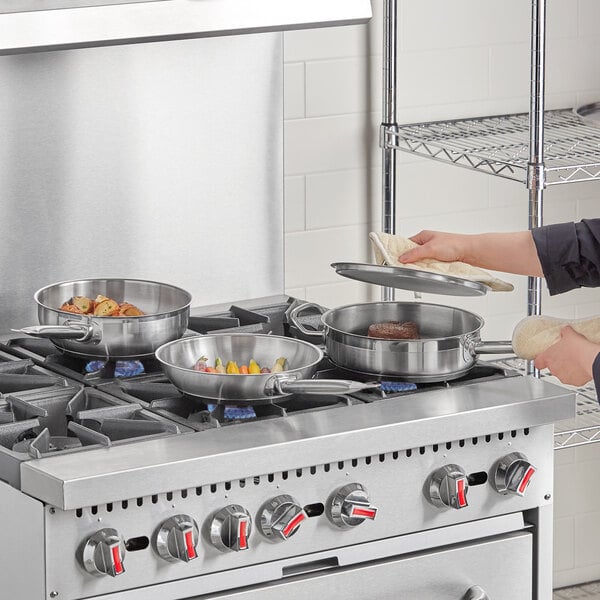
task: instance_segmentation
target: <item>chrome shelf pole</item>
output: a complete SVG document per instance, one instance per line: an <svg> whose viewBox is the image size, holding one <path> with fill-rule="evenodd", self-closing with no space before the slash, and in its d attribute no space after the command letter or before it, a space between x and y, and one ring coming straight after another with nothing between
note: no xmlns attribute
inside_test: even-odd
<svg viewBox="0 0 600 600"><path fill-rule="evenodd" d="M395 131L397 127L396 103L397 71L396 65L397 49L397 0L384 0L383 39L383 98L382 117L383 121L380 128L383 172L382 191L382 204L381 227L384 233L395 234L396 230L396 150L387 143L386 131L390 130ZM395 300L394 288L382 287L382 300L387 301Z"/></svg>

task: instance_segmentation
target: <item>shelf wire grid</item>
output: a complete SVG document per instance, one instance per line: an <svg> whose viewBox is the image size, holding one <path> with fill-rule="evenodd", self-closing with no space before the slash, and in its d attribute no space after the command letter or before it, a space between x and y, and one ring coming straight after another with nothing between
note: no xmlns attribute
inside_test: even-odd
<svg viewBox="0 0 600 600"><path fill-rule="evenodd" d="M540 376L546 381L573 391L576 395L576 415L571 419L556 422L554 428L554 449L556 450L593 443L600 442L600 408L593 380L584 386L578 387L563 384L555 377L543 371ZM501 359L493 362L508 369L525 375L527 371L527 363L524 359L512 358Z"/></svg>
<svg viewBox="0 0 600 600"><path fill-rule="evenodd" d="M383 146L400 150L498 176L526 183L529 158L529 113L393 126L384 126ZM600 128L589 124L570 109L546 111L544 125L544 166L547 185L600 179Z"/></svg>

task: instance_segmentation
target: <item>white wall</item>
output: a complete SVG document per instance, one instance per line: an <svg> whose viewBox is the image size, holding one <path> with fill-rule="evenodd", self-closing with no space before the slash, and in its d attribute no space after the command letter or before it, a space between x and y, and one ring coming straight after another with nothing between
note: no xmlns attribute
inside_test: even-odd
<svg viewBox="0 0 600 600"><path fill-rule="evenodd" d="M381 119L382 0L373 0L374 17L369 25L285 33L284 41L285 73L285 264L287 293L332 306L380 298L380 290L339 278L328 264L334 261L372 260L367 233L380 228L381 166L378 132ZM531 3L526 0L398 0L399 22L398 81L398 122L403 123L529 111L529 43ZM521 184L398 153L397 232L408 236L424 228L466 232L522 230L527 227L527 189ZM555 499L556 503L555 584L559 586L600 578L600 476L600 445L596 444L577 450L561 450L557 455ZM600 98L600 3L596 0L548 0L547 109L574 106ZM508 339L516 322L526 314L526 278L502 275L515 284L515 293L463 300L428 297L426 301L451 302L485 317L484 339ZM600 182L556 186L546 191L544 216L546 224L599 215ZM572 318L597 314L600 290L577 290L555 298L543 297L544 313ZM397 292L397 299L411 299L407 292Z"/></svg>

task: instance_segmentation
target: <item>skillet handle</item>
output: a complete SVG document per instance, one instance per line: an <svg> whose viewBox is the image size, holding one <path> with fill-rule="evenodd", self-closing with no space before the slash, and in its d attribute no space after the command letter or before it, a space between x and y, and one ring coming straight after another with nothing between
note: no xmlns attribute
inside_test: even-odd
<svg viewBox="0 0 600 600"><path fill-rule="evenodd" d="M473 352L476 354L515 354L511 341L490 341L486 342L478 341L473 347Z"/></svg>
<svg viewBox="0 0 600 600"><path fill-rule="evenodd" d="M88 341L94 336L94 326L81 323L65 322L65 325L43 325L26 327L19 329L12 329L12 331L26 334L35 337L53 339L68 339L80 341Z"/></svg>
<svg viewBox="0 0 600 600"><path fill-rule="evenodd" d="M321 314L325 314L326 309L320 305L315 303L308 302L300 305L294 308L289 312L288 319L291 325L298 329L303 335L312 337L322 339L323 335L322 330L316 331L308 329L299 321L298 316L301 312L309 308L315 308Z"/></svg>
<svg viewBox="0 0 600 600"><path fill-rule="evenodd" d="M274 376L267 381L266 391L279 394L291 394L295 393L302 394L348 394L361 391L366 389L379 388L379 383L364 383L348 380L334 380L320 379L300 380L284 376Z"/></svg>

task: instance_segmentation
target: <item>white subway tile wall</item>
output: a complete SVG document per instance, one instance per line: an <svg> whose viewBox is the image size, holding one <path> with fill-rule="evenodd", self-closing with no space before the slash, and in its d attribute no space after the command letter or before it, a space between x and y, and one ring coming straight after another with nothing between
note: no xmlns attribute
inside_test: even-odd
<svg viewBox="0 0 600 600"><path fill-rule="evenodd" d="M374 19L364 26L289 32L284 35L285 79L285 237L286 293L331 307L381 298L380 289L338 277L329 265L335 261L367 261L372 259L367 233L381 226L381 151L377 143L381 118L383 0L373 0ZM529 107L529 44L531 3L526 0L398 0L398 121L403 123L527 111ZM462 232L511 231L527 228L527 189L521 184L397 153L397 232L407 236L425 228ZM577 449L558 451L555 482L555 586L559 587L600 578L600 476L600 443ZM600 2L596 0L547 0L547 109L573 106L600 99ZM424 301L449 302L484 316L483 339L509 339L515 324L526 314L526 280L522 277L500 275L515 284L515 292L462 300L428 297ZM544 221L550 223L600 215L600 182L551 187L545 194ZM600 313L600 290L588 289L542 299L545 314L578 319ZM408 292L397 292L398 300L413 298Z"/></svg>

